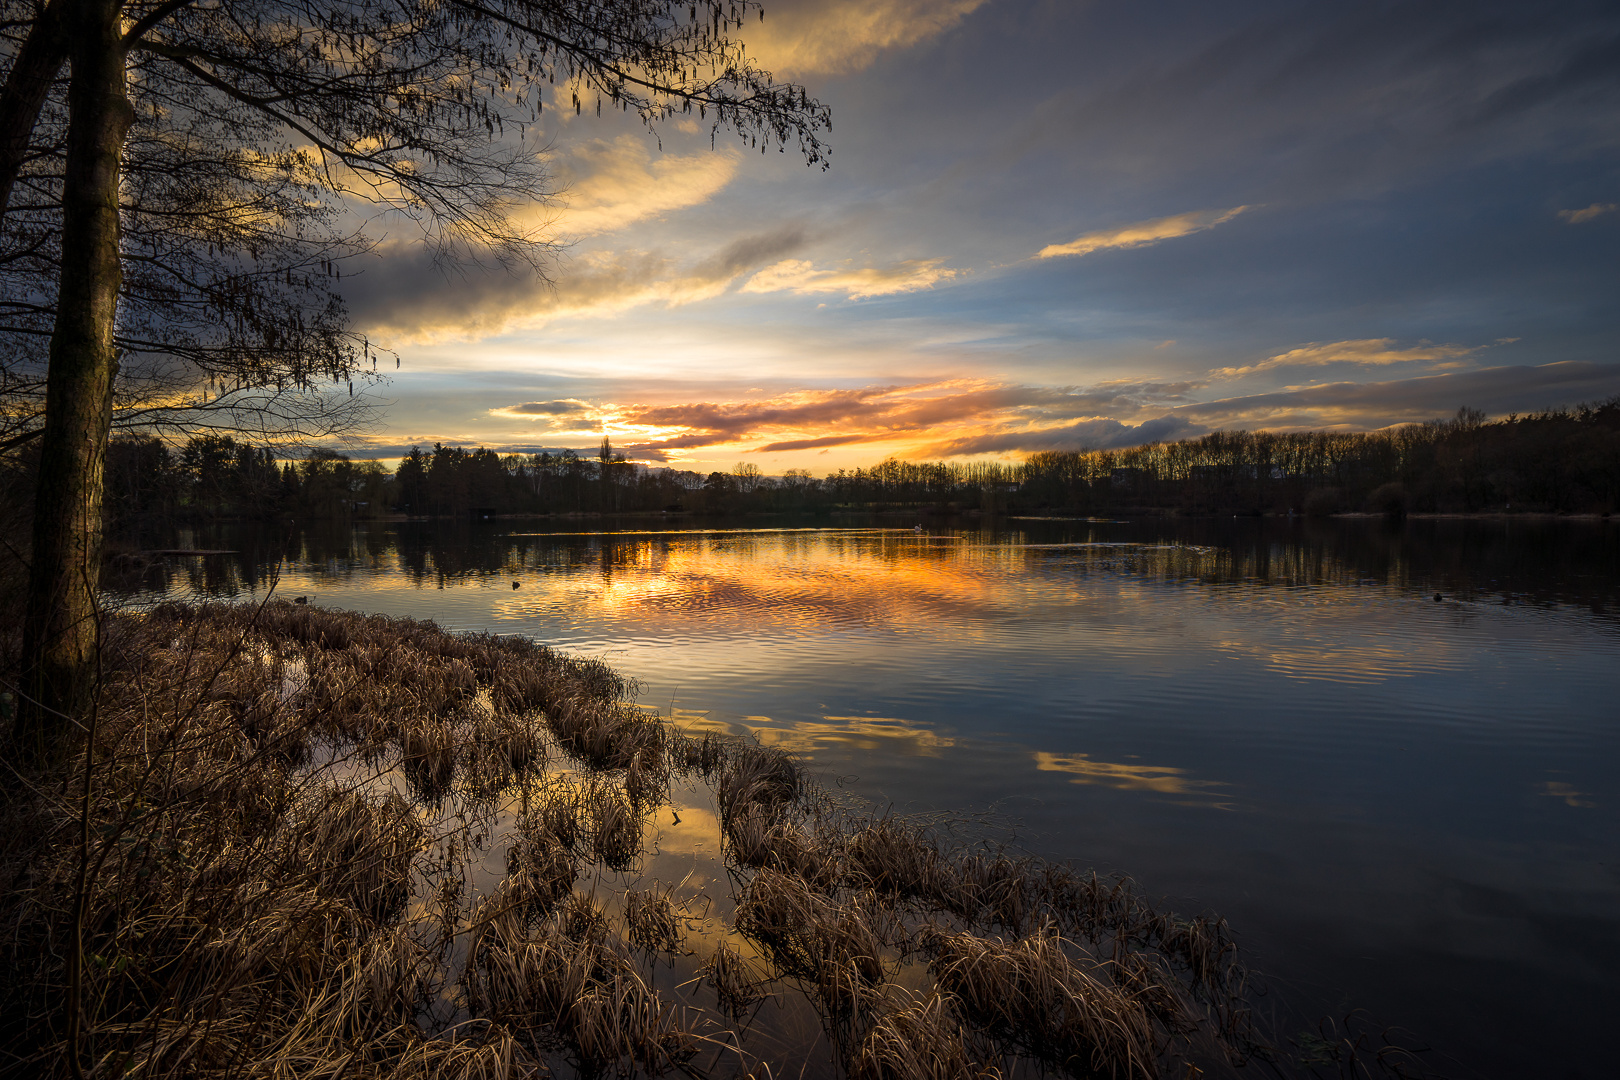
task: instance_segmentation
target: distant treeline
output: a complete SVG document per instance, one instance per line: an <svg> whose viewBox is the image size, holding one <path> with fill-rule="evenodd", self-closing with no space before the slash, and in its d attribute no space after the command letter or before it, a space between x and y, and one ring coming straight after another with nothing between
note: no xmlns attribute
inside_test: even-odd
<svg viewBox="0 0 1620 1080"><path fill-rule="evenodd" d="M1620 397L1601 404L1488 421L1465 408L1455 418L1372 433L1215 433L1204 437L1121 450L1037 453L1022 464L887 461L818 478L803 469L767 478L752 463L709 474L631 464L605 440L597 453L499 454L491 449L413 448L391 476L378 464L319 449L297 463L278 463L270 451L222 436L196 437L177 450L156 439L120 440L109 449L108 507L115 519L139 518L465 516L528 513L915 511L919 513L1006 512L1295 514L1517 511L1608 513L1620 507Z"/></svg>

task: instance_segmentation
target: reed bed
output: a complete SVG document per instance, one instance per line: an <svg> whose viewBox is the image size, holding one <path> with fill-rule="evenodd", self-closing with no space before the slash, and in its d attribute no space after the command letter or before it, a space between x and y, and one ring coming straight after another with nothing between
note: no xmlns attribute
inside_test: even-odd
<svg viewBox="0 0 1620 1080"><path fill-rule="evenodd" d="M0 876L6 979L0 987L0 1072L10 1075L465 1077L656 1075L675 1069L781 1075L804 1064L749 1057L747 1031L767 995L803 992L823 1016L834 1066L859 1080L951 1080L998 1077L1009 1060L1078 1076L1151 1077L1208 1042L1233 1065L1258 1055L1283 1068L1257 1039L1246 1003L1247 979L1224 921L1159 912L1129 885L989 848L954 845L904 819L855 817L834 807L791 756L741 739L685 736L626 700L634 688L606 667L521 640L445 633L428 623L276 604L162 606L144 615L105 618L96 736L74 764L8 784ZM650 817L679 779L713 798L736 911L701 963L688 952L675 888L636 879L652 840ZM716 992L718 1011L653 987L648 955L681 964ZM728 1064L698 1070L693 1056L704 1047L729 1046ZM763 970L724 940L735 932L759 946Z"/></svg>

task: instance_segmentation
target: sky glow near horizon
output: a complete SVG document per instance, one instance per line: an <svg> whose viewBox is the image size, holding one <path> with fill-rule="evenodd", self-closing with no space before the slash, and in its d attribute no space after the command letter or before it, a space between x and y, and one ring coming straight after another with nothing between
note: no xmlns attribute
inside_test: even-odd
<svg viewBox="0 0 1620 1080"><path fill-rule="evenodd" d="M357 325L403 360L381 395L393 403L359 451L391 458L412 444L593 450L605 433L634 459L707 472L751 460L769 475L797 467L820 473L888 457L1020 457L1037 450L1116 447L1231 428L1366 430L1479 408L1493 415L1609 398L1620 385L1620 10L1601 4L1064 3L1057 0L775 0L743 36L764 67L805 85L834 111L832 170L807 169L793 151L763 153L672 123L653 136L620 114L544 112L560 199L524 213L568 243L544 281L476 269L446 276L400 231L345 277Z"/></svg>

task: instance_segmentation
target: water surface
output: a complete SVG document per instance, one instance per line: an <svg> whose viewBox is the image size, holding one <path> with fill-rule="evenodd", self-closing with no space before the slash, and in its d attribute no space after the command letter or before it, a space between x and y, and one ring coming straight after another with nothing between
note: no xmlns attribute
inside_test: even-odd
<svg viewBox="0 0 1620 1080"><path fill-rule="evenodd" d="M1620 616L1620 533L1602 522L1112 522L1011 520L978 527L695 526L655 520L199 530L161 545L232 548L237 555L156 559L114 582L118 598L303 596L319 604L435 620L447 628L520 634L606 660L641 682L642 701L689 729L743 731L805 755L827 782L872 805L946 817L1032 853L1126 874L1180 910L1224 913L1267 988L1260 1004L1285 1036L1357 1007L1451 1076L1611 1076L1605 1032L1620 1001L1610 973L1620 964Z"/></svg>

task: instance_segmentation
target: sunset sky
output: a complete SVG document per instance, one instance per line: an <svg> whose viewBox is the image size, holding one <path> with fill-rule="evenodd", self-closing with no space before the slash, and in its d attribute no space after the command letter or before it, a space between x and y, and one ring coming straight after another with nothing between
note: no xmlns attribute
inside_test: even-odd
<svg viewBox="0 0 1620 1080"><path fill-rule="evenodd" d="M773 0L744 38L765 67L808 88L834 110L830 171L670 124L654 135L619 114L546 112L558 201L532 211L566 243L544 282L476 269L445 277L397 226L345 284L358 325L401 356L382 423L362 452L391 458L413 443L593 449L605 432L635 460L707 471L750 460L770 475L797 466L819 473L888 457L1022 456L1034 450L1121 446L1227 428L1370 428L1449 415L1463 404L1497 415L1620 395L1620 10L1611 3L1087 3L1074 0Z"/></svg>

